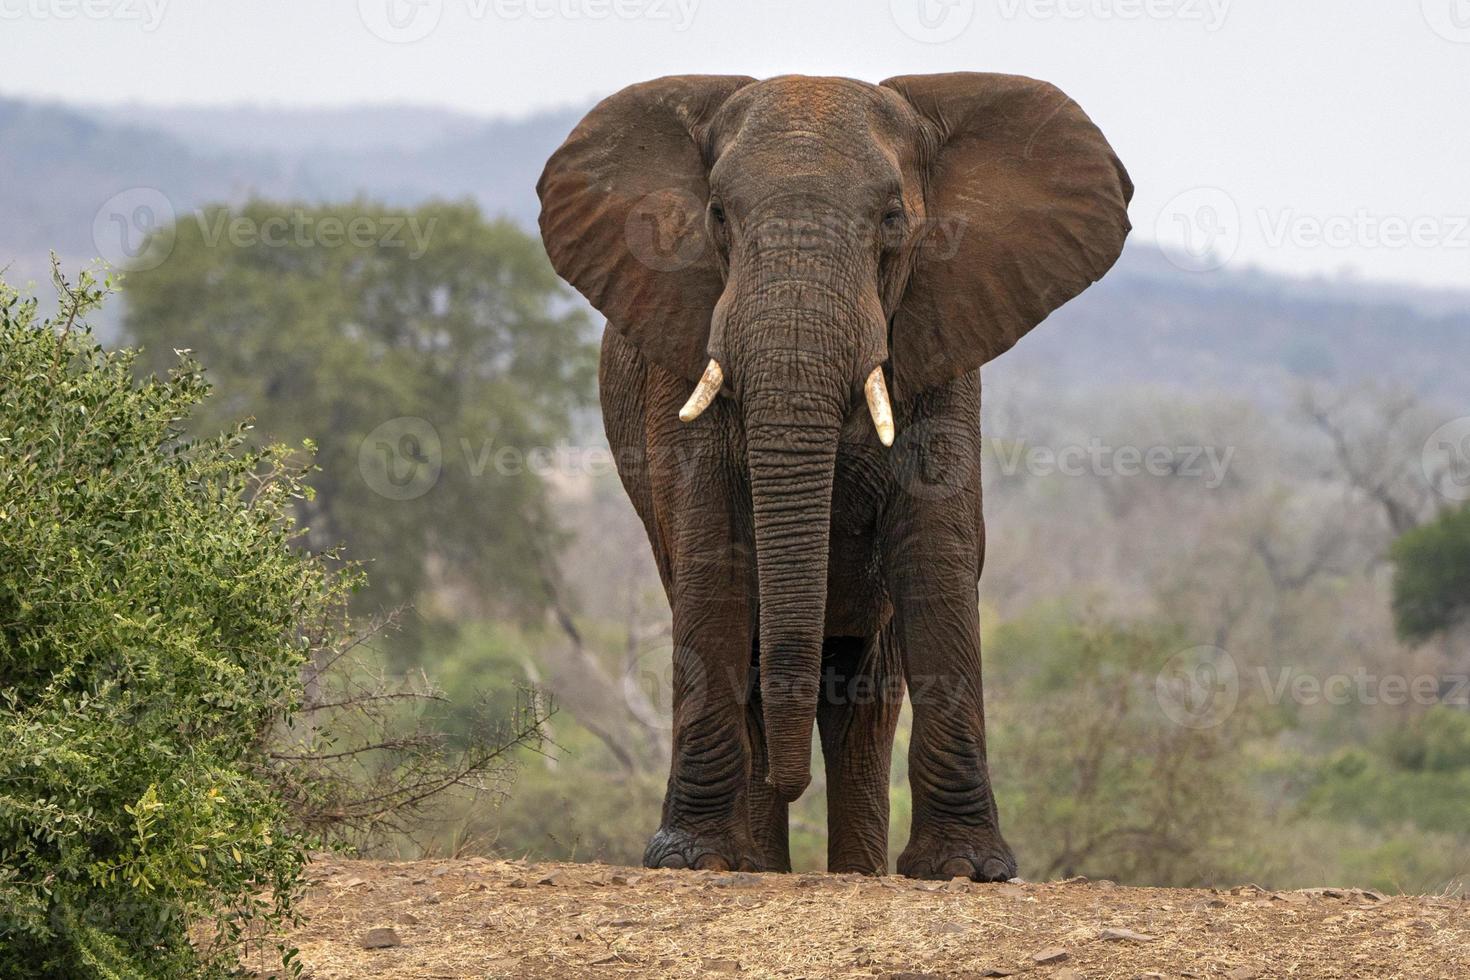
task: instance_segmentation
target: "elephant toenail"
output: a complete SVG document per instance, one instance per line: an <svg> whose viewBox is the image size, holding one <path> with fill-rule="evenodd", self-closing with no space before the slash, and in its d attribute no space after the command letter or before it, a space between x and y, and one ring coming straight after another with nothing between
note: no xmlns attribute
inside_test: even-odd
<svg viewBox="0 0 1470 980"><path fill-rule="evenodd" d="M1002 881L1013 877L1012 869L1002 860L998 858L990 858L984 862L981 871L981 877L987 881Z"/></svg>
<svg viewBox="0 0 1470 980"><path fill-rule="evenodd" d="M726 871L731 870L729 863L719 856L714 854L705 854L697 860L695 867L701 870Z"/></svg>
<svg viewBox="0 0 1470 980"><path fill-rule="evenodd" d="M968 859L956 857L945 862L940 870L942 876L951 878L958 877L970 877L974 872L974 865Z"/></svg>

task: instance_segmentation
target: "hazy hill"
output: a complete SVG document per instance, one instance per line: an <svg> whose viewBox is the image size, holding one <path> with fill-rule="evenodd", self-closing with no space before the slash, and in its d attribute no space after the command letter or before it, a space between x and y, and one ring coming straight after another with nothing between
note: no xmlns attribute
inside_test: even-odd
<svg viewBox="0 0 1470 980"><path fill-rule="evenodd" d="M542 164L583 111L576 107L512 120L487 119L442 110L400 106L297 110L268 107L170 108L136 106L85 108L0 99L0 265L10 264L12 280L44 276L46 249L55 248L73 266L104 250L93 233L100 208L118 193L134 188L158 189L179 214L214 201L240 201L254 194L317 200L365 196L408 205L431 197L474 198L490 214L503 214L532 227L536 210L534 183ZM1075 387L1154 382L1231 391L1274 404L1302 377L1342 382L1373 379L1414 388L1459 410L1470 411L1470 399L1455 367L1470 363L1470 292L1419 289L1349 280L1298 280L1249 269L1206 274L1182 272L1149 244L1135 241L1112 276L1027 339L991 372L999 378L1023 376Z"/></svg>

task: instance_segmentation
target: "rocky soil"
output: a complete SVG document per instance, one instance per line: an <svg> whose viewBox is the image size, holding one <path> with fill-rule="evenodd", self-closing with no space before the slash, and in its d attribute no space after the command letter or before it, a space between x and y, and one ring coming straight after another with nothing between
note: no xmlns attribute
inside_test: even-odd
<svg viewBox="0 0 1470 980"><path fill-rule="evenodd" d="M770 875L629 869L587 864L540 864L482 859L404 863L333 860L313 864L304 925L292 935L308 978L612 977L1021 977L1037 980L1092 978L1409 978L1470 977L1470 902L1459 897L1390 896L1345 887L1271 893L1249 885L1223 890L1143 889L1082 880L992 885L819 874Z"/></svg>

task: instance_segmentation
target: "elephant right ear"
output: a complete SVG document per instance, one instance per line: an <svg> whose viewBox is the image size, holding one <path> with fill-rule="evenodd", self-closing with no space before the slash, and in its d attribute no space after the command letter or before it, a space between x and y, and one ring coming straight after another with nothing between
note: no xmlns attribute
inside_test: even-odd
<svg viewBox="0 0 1470 980"><path fill-rule="evenodd" d="M594 107L549 159L536 187L541 203L539 224L546 251L556 271L571 284L652 362L691 381L699 378L709 357L706 353L712 310L723 288L722 274L705 232L704 218L708 197L707 165L703 149L710 120L733 93L756 80L745 76L670 76L627 87Z"/></svg>

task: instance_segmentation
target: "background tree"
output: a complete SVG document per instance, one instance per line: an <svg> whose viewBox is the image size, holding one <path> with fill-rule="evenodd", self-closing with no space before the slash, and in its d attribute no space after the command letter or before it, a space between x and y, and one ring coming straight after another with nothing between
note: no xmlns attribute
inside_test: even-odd
<svg viewBox="0 0 1470 980"><path fill-rule="evenodd" d="M1410 643L1421 643L1460 625L1470 616L1470 505L1442 513L1436 520L1410 531L1395 542L1391 554L1396 566L1392 600L1395 625L1401 638Z"/></svg>
<svg viewBox="0 0 1470 980"><path fill-rule="evenodd" d="M213 208L184 217L154 240L127 281L126 334L146 348L144 367L156 370L176 348L190 349L206 363L218 396L195 422L203 432L228 419L252 415L264 440L314 440L319 447L315 499L299 505L314 548L346 544L352 558L371 563L372 586L365 599L373 608L414 602L422 609L450 606L455 612L543 608L559 536L546 503L544 451L571 433L575 412L590 396L595 359L588 319L546 263L540 244L506 221L487 222L471 204L433 204L402 212L363 203L317 207L256 201L239 208Z"/></svg>

